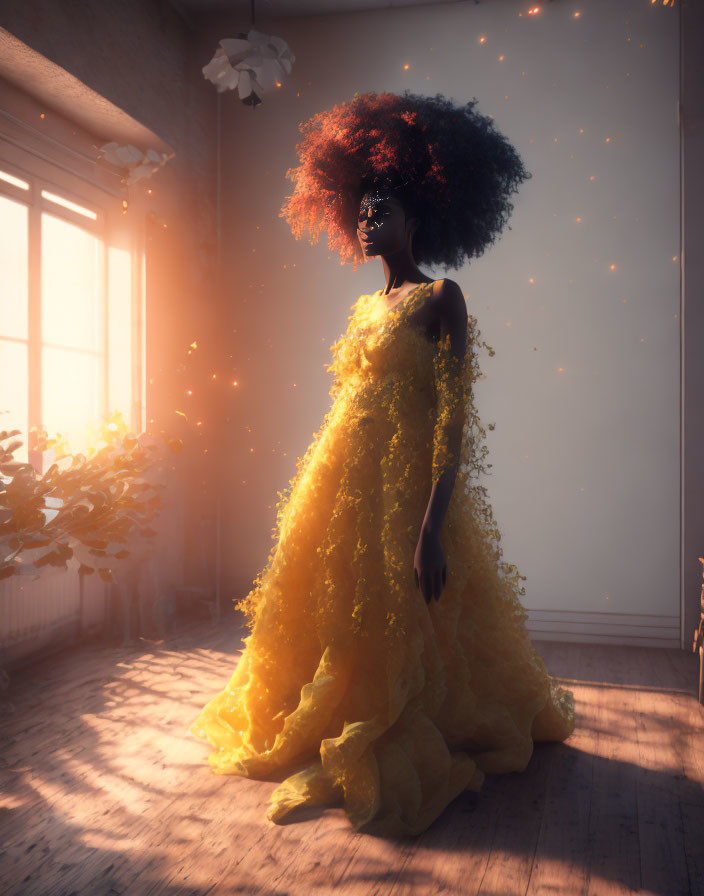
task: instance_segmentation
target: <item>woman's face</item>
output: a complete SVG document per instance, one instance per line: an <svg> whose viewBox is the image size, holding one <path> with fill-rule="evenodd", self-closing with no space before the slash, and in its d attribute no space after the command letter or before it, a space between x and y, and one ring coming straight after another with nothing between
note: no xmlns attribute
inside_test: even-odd
<svg viewBox="0 0 704 896"><path fill-rule="evenodd" d="M378 194L366 193L361 200L357 224L358 239L365 257L394 254L410 247L410 237L415 229L413 219L407 220L402 204L393 194L387 193L381 195L381 201L369 202L370 198L376 198Z"/></svg>

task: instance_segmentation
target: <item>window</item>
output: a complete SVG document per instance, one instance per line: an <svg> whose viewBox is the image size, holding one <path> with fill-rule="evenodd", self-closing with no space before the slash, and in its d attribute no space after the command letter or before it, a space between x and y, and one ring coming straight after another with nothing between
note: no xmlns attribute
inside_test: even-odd
<svg viewBox="0 0 704 896"><path fill-rule="evenodd" d="M76 175L38 152L26 149L4 136L0 129L0 412L0 429L20 428L24 445L14 454L17 460L31 461L40 473L45 461L38 452L28 451L30 429L43 426L51 437L61 433L72 452L88 450L90 440L87 428L113 412L121 412L130 430L144 430L143 253L132 230L122 197Z"/></svg>

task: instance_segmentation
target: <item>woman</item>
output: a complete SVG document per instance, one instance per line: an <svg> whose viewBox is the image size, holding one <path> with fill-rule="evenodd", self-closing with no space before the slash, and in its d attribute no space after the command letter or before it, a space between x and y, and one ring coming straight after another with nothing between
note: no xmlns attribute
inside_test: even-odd
<svg viewBox="0 0 704 896"><path fill-rule="evenodd" d="M479 443L484 434L473 407L472 384L481 371L470 349L480 336L456 282L426 277L417 263L457 267L491 243L513 207L507 197L528 175L514 149L472 105L406 93L368 93L313 117L301 126L300 167L287 173L297 186L282 210L298 239L307 226L314 243L325 226L329 246L354 263L381 256L386 286L354 303L347 333L332 346L333 402L278 506L274 548L248 596L237 603L251 626L240 660L226 688L207 703L189 730L218 748L208 758L215 772L259 778L287 774L272 795L268 817L277 823L298 805L342 805L355 829L390 835L422 833L463 789L480 790L485 774L525 770L536 740L565 740L574 728L573 694L555 685L527 635L517 568L501 561L500 537L484 487L469 484L469 473L486 472Z"/></svg>

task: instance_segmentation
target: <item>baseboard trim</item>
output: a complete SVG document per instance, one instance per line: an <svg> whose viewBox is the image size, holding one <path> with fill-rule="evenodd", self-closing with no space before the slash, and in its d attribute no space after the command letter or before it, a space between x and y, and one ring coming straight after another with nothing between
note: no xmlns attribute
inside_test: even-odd
<svg viewBox="0 0 704 896"><path fill-rule="evenodd" d="M542 640L606 644L618 644L670 648L680 648L680 617L650 614L627 614L584 611L534 609L525 608L528 615L526 626L533 640Z"/></svg>

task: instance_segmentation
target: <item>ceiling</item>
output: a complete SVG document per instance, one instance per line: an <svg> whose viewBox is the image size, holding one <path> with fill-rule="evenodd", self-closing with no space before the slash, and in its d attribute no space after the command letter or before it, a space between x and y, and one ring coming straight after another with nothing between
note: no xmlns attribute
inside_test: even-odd
<svg viewBox="0 0 704 896"><path fill-rule="evenodd" d="M255 17L260 16L264 19L272 19L296 16L321 15L423 5L452 2L460 2L460 0L255 0ZM251 16L251 0L170 0L171 5L186 19L196 19L203 15L217 13L224 14L232 12Z"/></svg>

